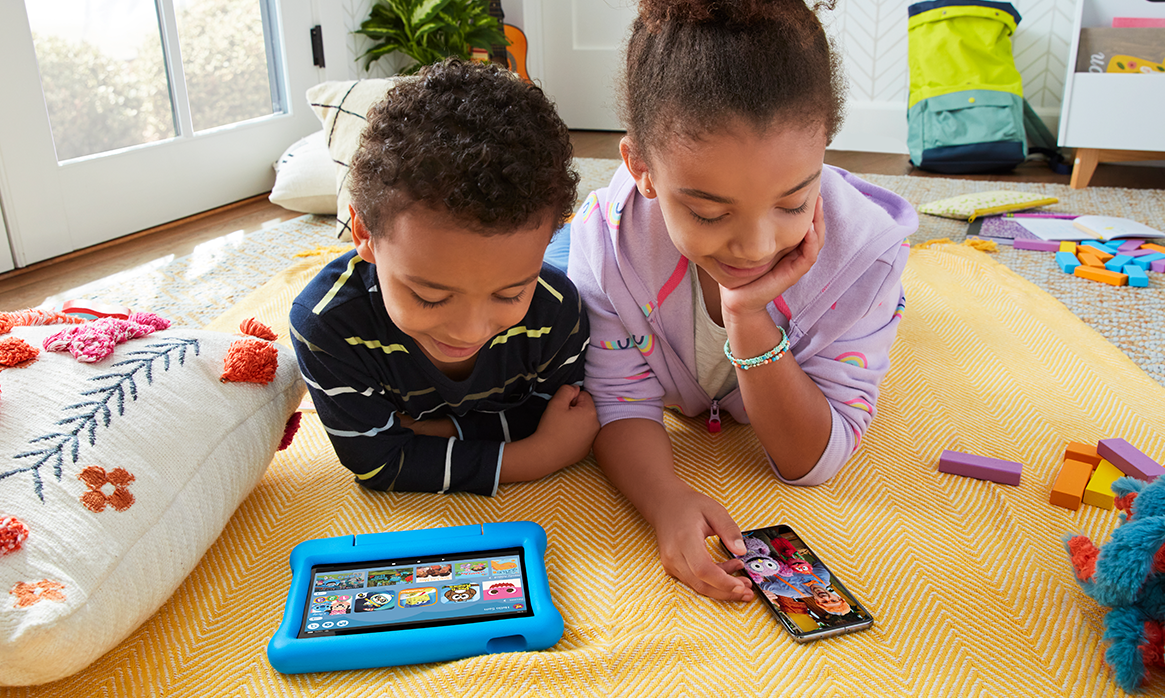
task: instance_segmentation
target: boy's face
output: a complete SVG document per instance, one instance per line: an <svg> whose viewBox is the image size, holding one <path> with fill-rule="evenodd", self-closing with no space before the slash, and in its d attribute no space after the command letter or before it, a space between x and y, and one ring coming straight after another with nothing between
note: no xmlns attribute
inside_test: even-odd
<svg viewBox="0 0 1165 698"><path fill-rule="evenodd" d="M388 232L373 238L353 210L353 236L360 258L375 265L385 307L393 322L414 340L437 367L447 372L472 363L479 350L493 337L519 323L526 314L535 291L543 257L553 231L549 216L545 223L506 234L484 236L469 229L447 214L417 203L395 217Z"/></svg>

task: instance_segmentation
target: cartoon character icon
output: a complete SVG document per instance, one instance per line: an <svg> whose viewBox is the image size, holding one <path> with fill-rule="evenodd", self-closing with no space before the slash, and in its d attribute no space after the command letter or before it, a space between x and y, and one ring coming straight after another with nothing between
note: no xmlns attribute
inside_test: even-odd
<svg viewBox="0 0 1165 698"><path fill-rule="evenodd" d="M747 537L745 543L747 550L746 554L741 558L744 563L744 571L755 584L760 585L776 576L789 577L793 574L792 568L784 561L774 556L769 545L759 538Z"/></svg>
<svg viewBox="0 0 1165 698"><path fill-rule="evenodd" d="M491 560L490 564L492 571L496 574L498 573L516 571L518 564L516 559L509 559L507 560Z"/></svg>
<svg viewBox="0 0 1165 698"><path fill-rule="evenodd" d="M329 615L343 615L348 613L351 608L351 600L346 597L336 599L332 602L328 611Z"/></svg>
<svg viewBox="0 0 1165 698"><path fill-rule="evenodd" d="M442 592L442 603L464 603L475 600L478 593L478 589L476 584L457 584L443 587Z"/></svg>
<svg viewBox="0 0 1165 698"><path fill-rule="evenodd" d="M409 608L423 606L432 604L436 602L438 594L437 588L433 587L420 587L401 591L398 596L398 603L401 608Z"/></svg>
<svg viewBox="0 0 1165 698"><path fill-rule="evenodd" d="M499 600L517 598L521 598L523 595L519 580L505 580L486 583L483 595L483 600Z"/></svg>
<svg viewBox="0 0 1165 698"><path fill-rule="evenodd" d="M371 612L390 609L394 607L394 594L390 591L379 592L364 594L358 594L355 602L354 609L355 613L367 612Z"/></svg>

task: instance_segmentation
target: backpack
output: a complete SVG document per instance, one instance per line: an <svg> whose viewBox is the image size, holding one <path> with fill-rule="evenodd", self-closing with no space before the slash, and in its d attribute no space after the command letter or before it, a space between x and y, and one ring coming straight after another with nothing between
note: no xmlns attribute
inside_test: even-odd
<svg viewBox="0 0 1165 698"><path fill-rule="evenodd" d="M910 86L908 120L908 145L912 162L918 168L945 174L960 174L1007 171L1024 162L1031 151L1046 154L1053 169L1066 174L1069 169L1056 149L1055 138L1023 97L1022 79L1013 59L1011 37L1022 17L1010 3L985 0L930 0L909 5L908 44Z"/></svg>

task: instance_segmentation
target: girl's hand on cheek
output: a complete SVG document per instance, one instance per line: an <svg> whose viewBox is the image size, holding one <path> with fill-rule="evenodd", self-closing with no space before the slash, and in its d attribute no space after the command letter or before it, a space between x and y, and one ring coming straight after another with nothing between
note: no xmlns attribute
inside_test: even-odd
<svg viewBox="0 0 1165 698"><path fill-rule="evenodd" d="M758 313L767 313L766 306L798 282L815 263L824 241L825 229L822 198L818 195L812 222L800 244L781 258L769 272L744 286L732 289L721 287L721 304L724 318L739 318Z"/></svg>

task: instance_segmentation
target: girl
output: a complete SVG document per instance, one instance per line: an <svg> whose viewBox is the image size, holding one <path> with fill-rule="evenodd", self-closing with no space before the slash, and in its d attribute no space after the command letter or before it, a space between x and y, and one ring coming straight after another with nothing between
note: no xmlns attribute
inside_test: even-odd
<svg viewBox="0 0 1165 698"><path fill-rule="evenodd" d="M607 188L591 194L574 219L569 271L589 307L593 341L586 362L586 388L593 395L602 427L593 448L602 470L654 528L664 569L700 593L721 599L750 600L748 580L729 574L742 568L740 560L713 563L704 539L716 533L737 556L747 552L738 527L722 505L686 485L675 473L669 438L661 420L664 405L693 416L709 410L709 429L718 431L721 408L753 427L779 480L791 485L817 485L830 479L853 453L875 413L879 382L889 366L888 356L904 304L900 279L908 251L903 241L917 226L917 215L902 198L823 164L826 146L840 126L843 85L838 60L814 11L798 0L643 0L628 43L622 89L624 165Z"/></svg>

